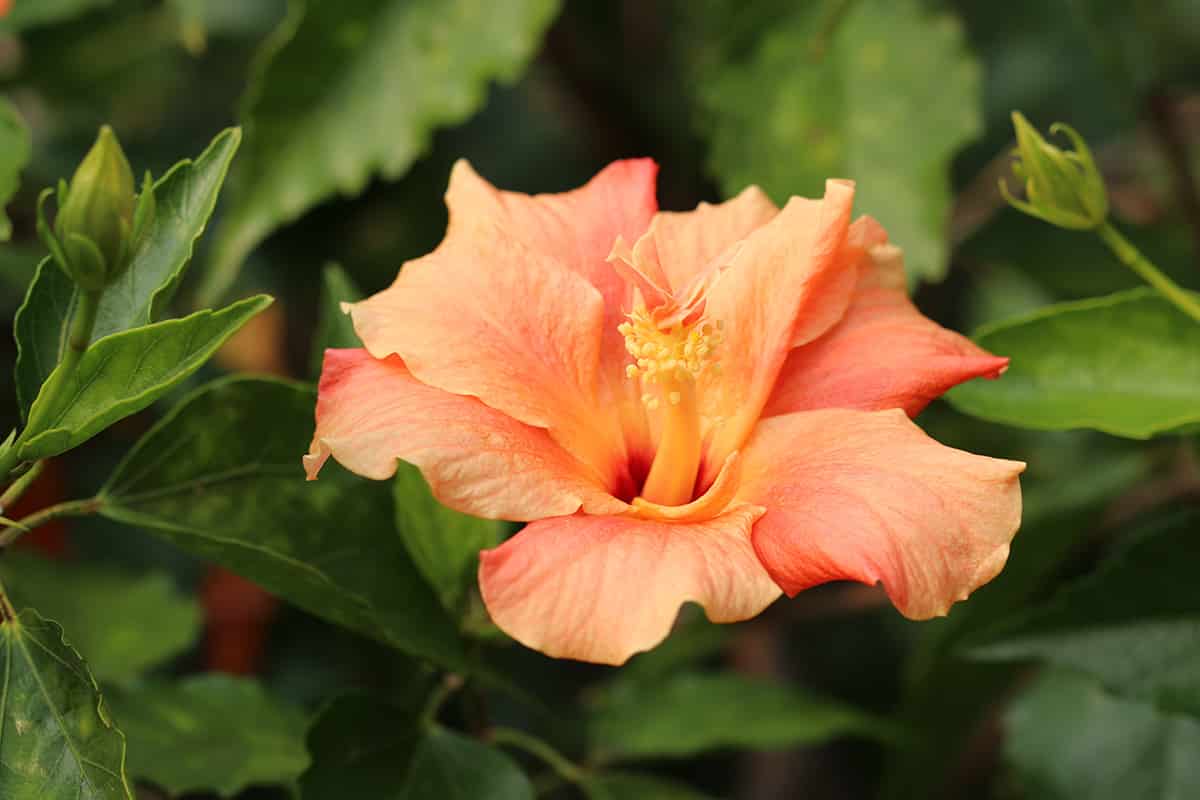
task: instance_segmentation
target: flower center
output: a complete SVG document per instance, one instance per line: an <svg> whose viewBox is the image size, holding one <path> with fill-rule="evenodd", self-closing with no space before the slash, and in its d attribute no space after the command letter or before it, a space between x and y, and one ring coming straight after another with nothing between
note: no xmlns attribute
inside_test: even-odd
<svg viewBox="0 0 1200 800"><path fill-rule="evenodd" d="M625 368L630 380L640 380L645 391L641 398L648 411L661 413L662 427L657 449L641 494L646 500L663 505L683 505L691 500L700 461L702 444L697 382L704 374L718 372L717 351L723 339L720 322L715 325L700 319L689 322L677 319L664 329L656 319L661 315L639 307L628 315L629 319L617 328L625 340L626 349L636 361Z"/></svg>

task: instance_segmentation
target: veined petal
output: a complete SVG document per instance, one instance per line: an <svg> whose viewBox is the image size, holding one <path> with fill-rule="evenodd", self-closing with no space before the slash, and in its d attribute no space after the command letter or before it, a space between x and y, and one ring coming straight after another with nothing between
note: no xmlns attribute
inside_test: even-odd
<svg viewBox="0 0 1200 800"><path fill-rule="evenodd" d="M731 622L756 616L780 594L755 555L749 539L751 527L762 509L743 505L706 522L678 524L609 516L571 516L534 522L501 546L481 553L479 580L484 601L494 622L514 639L547 655L616 665L662 641L670 631L680 606L689 600L701 604L713 622Z"/></svg>
<svg viewBox="0 0 1200 800"><path fill-rule="evenodd" d="M918 620L946 614L950 606L993 578L1002 569L1022 515L1019 478L1024 463L983 457L946 447L928 437L899 409L876 412L829 409L796 413L761 420L742 454L742 486L737 499L768 508L752 532L755 550L777 583L790 595L831 580L852 580L869 584L882 583L893 603L904 615Z"/></svg>
<svg viewBox="0 0 1200 800"><path fill-rule="evenodd" d="M397 353L418 380L448 392L471 396L525 424L548 429L554 439L601 474L611 490L621 483L625 460L616 416L606 413L596 386L605 306L598 292L586 281L495 230L487 236L480 227L477 235L448 238L435 252L405 265L393 286L350 308L355 328L370 353L378 359Z"/></svg>
<svg viewBox="0 0 1200 800"><path fill-rule="evenodd" d="M731 266L709 293L706 317L724 326L725 340L720 353L721 376L705 388L708 416L719 420L712 432L701 481L702 486L712 481L729 454L741 447L765 405L789 349L797 341L812 341L842 318L855 282L854 268L836 259L846 237L854 191L851 182L830 180L823 201L793 198L777 216L752 234L738 252Z"/></svg>
<svg viewBox="0 0 1200 800"><path fill-rule="evenodd" d="M376 360L364 349L329 349L325 354L316 410L316 430L304 466L311 481L330 455L351 471L372 479L385 479L395 474L397 458L418 466L440 502L456 510L482 517L524 521L584 511L590 513L620 513L629 506L606 493L598 476L558 446L545 431L521 423L471 397L452 394L415 380L398 357Z"/></svg>
<svg viewBox="0 0 1200 800"><path fill-rule="evenodd" d="M831 407L870 410L902 408L913 417L931 401L959 383L978 377L997 378L1006 367L1009 359L991 355L961 335L944 328L922 315L907 297L902 250L886 242L882 228L870 218L862 218L853 223L843 258L858 261L858 282L845 316L824 336L790 351L762 416Z"/></svg>

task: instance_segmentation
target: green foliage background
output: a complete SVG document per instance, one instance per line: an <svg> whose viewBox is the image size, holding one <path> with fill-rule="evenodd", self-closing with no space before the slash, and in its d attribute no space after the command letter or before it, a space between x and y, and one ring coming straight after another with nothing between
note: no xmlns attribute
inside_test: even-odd
<svg viewBox="0 0 1200 800"><path fill-rule="evenodd" d="M1122 266L1092 235L1055 229L1006 207L995 185L1008 172L1014 108L1042 129L1061 119L1091 142L1110 191L1111 222L1179 285L1200 289L1200 7L1198 0L959 0L16 0L0 33L0 313L15 333L0 340L0 436L37 422L15 445L21 460L49 459L0 534L0 598L0 799L26 800L237 797L246 800L813 798L993 798L997 800L1152 800L1200 797L1200 453L1200 326ZM826 176L858 180L857 212L875 214L906 251L914 299L925 313L1014 361L1004 380L963 385L917 420L944 443L1027 462L1024 523L1004 573L941 621L908 623L871 588L822 586L738 626L714 627L689 607L668 642L617 670L549 660L513 644L490 624L474 586L475 553L511 531L439 508L413 469L384 485L330 467L314 485L302 481L321 349L356 341L337 304L386 287L403 261L431 250L445 229L444 190L451 163L463 156L496 185L527 192L571 189L612 159L646 154L660 162L660 205L681 210L758 183L776 200L819 193ZM30 416L64 355L65 332L82 299L36 238L37 193L72 173L102 122L115 128L137 172L152 171L158 216L131 269L104 295L93 340L70 384L73 403ZM230 623L210 589L216 564L283 601L240 616L246 675L228 676L213 644Z"/></svg>

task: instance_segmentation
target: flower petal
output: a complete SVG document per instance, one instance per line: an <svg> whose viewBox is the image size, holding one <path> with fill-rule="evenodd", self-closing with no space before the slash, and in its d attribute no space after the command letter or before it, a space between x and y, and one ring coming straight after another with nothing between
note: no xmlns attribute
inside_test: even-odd
<svg viewBox="0 0 1200 800"><path fill-rule="evenodd" d="M620 482L625 460L616 415L604 413L596 386L604 308L600 294L584 280L495 230L488 236L479 227L476 235L448 238L435 252L405 265L393 286L350 308L356 330L370 353L378 359L397 353L418 380L448 392L471 396L527 425L546 428L564 448L599 471L611 490Z"/></svg>
<svg viewBox="0 0 1200 800"><path fill-rule="evenodd" d="M834 407L871 410L902 408L913 417L930 402L958 384L976 377L997 378L1009 360L989 354L958 333L946 329L921 314L907 296L902 250L877 240L859 252L858 283L846 314L827 334L790 352L763 415L769 416L810 409ZM874 223L867 217L854 223L847 243L863 239L862 223Z"/></svg>
<svg viewBox="0 0 1200 800"><path fill-rule="evenodd" d="M681 604L689 600L701 604L714 622L731 622L756 616L780 594L755 555L749 540L751 526L762 510L745 504L704 523L676 524L620 517L571 516L534 522L503 545L481 553L480 588L493 622L515 639L548 655L616 665L662 641L668 635Z"/></svg>
<svg viewBox="0 0 1200 800"><path fill-rule="evenodd" d="M706 317L724 326L725 341L720 350L721 377L704 389L708 416L721 420L713 431L703 470L702 486L712 481L729 454L738 449L759 417L790 347L797 341L811 341L835 324L846 309L855 280L853 265L848 268L836 258L845 240L854 193L851 182L830 180L823 201L793 198L775 218L752 234L737 253L732 264L709 293Z"/></svg>
<svg viewBox="0 0 1200 800"><path fill-rule="evenodd" d="M372 479L385 479L395 474L397 458L419 466L437 498L448 507L478 516L522 521L573 513L580 509L592 513L620 513L629 507L607 494L597 476L558 446L545 431L522 424L472 398L448 393L417 381L396 356L380 361L361 349L326 350L317 403L316 430L304 466L311 481L330 455L351 471Z"/></svg>
<svg viewBox="0 0 1200 800"><path fill-rule="evenodd" d="M993 578L1002 568L1021 519L1020 475L1023 463L978 456L940 445L917 428L900 409L876 412L829 409L762 419L742 454L742 488L738 499L768 508L753 530L754 548L774 579L790 595L827 581L847 579L872 584L881 581L894 604L906 617L922 619L945 614L951 605Z"/></svg>

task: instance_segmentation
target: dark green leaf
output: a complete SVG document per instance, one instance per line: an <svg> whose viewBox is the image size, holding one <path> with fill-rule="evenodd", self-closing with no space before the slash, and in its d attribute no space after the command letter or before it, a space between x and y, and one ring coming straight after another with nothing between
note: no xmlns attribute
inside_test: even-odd
<svg viewBox="0 0 1200 800"><path fill-rule="evenodd" d="M19 186L19 176L31 154L31 144L29 132L17 110L7 98L0 97L0 241L8 241L11 237L11 222L3 210Z"/></svg>
<svg viewBox="0 0 1200 800"><path fill-rule="evenodd" d="M137 779L155 784L175 795L198 791L211 791L228 798L252 785L291 785L310 763L303 742L306 719L305 713L270 695L254 680L218 674L192 676L175 684L153 683L115 690L109 695L113 712L129 742L128 772Z"/></svg>
<svg viewBox="0 0 1200 800"><path fill-rule="evenodd" d="M952 404L968 414L1003 423L1037 429L1094 428L1111 434L1142 439L1200 421L1200 326L1151 289L1137 289L1100 298L1053 305L1026 316L987 327L974 337L986 349L1012 358L1012 364L1000 380L968 382L946 395Z"/></svg>
<svg viewBox="0 0 1200 800"><path fill-rule="evenodd" d="M432 797L441 800L534 800L534 790L526 775L507 755L478 741L438 726L431 726L424 734L414 754L402 789L397 795L398 800L427 800Z"/></svg>
<svg viewBox="0 0 1200 800"><path fill-rule="evenodd" d="M110 5L113 0L33 0L17 0L7 15L0 19L0 31L21 31L44 25L66 21L94 8Z"/></svg>
<svg viewBox="0 0 1200 800"><path fill-rule="evenodd" d="M495 546L502 537L505 523L477 518L447 508L436 501L419 470L411 465L400 463L394 483L397 528L415 564L438 594L444 606L453 612L460 608L464 593L474 580L480 550Z"/></svg>
<svg viewBox="0 0 1200 800"><path fill-rule="evenodd" d="M704 675L683 673L661 684L641 687L608 698L591 719L590 730L594 750L604 758L680 757L720 748L767 749L817 743L847 735L890 736L887 726L866 714L832 701L817 699L794 688L731 674Z"/></svg>
<svg viewBox="0 0 1200 800"><path fill-rule="evenodd" d="M616 675L610 685L612 691L626 691L625 687L632 684L650 684L667 679L673 674L696 666L697 662L721 652L731 637L731 626L711 623L696 606L685 606L681 614L681 618L672 631L668 639L653 649L636 655Z"/></svg>
<svg viewBox="0 0 1200 800"><path fill-rule="evenodd" d="M108 336L88 348L59 396L57 408L44 419L44 424L37 430L30 430L21 452L22 458L32 460L53 456L78 446L113 423L146 407L199 369L229 337L273 301L270 297L259 295L235 303L219 311L203 310L184 318L165 321ZM31 410L31 417L37 413L38 403L47 401L40 393Z"/></svg>
<svg viewBox="0 0 1200 800"><path fill-rule="evenodd" d="M958 19L945 12L927 12L918 0L887 2L833 3L794 4L791 13L765 27L752 56L743 64L721 63L702 71L700 91L704 126L711 134L710 166L728 195L756 182L779 202L791 195L821 196L826 178L838 177L858 180L856 210L876 216L906 253L910 275L935 281L945 275L947 261L946 230L950 200L949 166L955 153L979 133L981 93L978 64L967 48ZM714 30L722 38L734 21L720 16ZM726 15L743 15L743 4L726 4Z"/></svg>
<svg viewBox="0 0 1200 800"><path fill-rule="evenodd" d="M489 81L515 79L535 51L544 30L558 10L557 0L513 0L503 3L479 3L474 0L311 0L306 7L298 1L259 59L260 69L248 91L243 114L248 134L247 151L238 168L238 196L222 229L201 298L217 299L232 281L245 256L273 230L335 193L357 194L375 173L391 180L403 175L427 146L434 129L465 119L482 105Z"/></svg>
<svg viewBox="0 0 1200 800"><path fill-rule="evenodd" d="M331 263L324 268L317 331L315 336L310 370L315 377L320 374L325 350L329 348L356 348L362 346L348 314L342 311L340 303L361 301L363 294L342 267Z"/></svg>
<svg viewBox="0 0 1200 800"><path fill-rule="evenodd" d="M64 642L62 627L28 609L15 618L6 618L0 626L4 652L4 677L0 718L0 796L8 800L134 800L125 775L125 739L112 721L93 677L77 652Z"/></svg>
<svg viewBox="0 0 1200 800"><path fill-rule="evenodd" d="M390 485L359 479L329 464L318 481L305 482L300 460L312 435L315 392L298 384L266 379L234 379L215 382L186 398L135 446L100 493L102 515L151 530L197 556L220 563L312 613L413 654L453 668L461 665L462 651L452 623L412 563L394 531Z"/></svg>
<svg viewBox="0 0 1200 800"><path fill-rule="evenodd" d="M75 289L73 282L51 258L45 257L38 266L14 321L14 333L17 349L15 372L16 393L23 421L27 419L29 410L41 387L57 365L66 346L68 321L74 309Z"/></svg>
<svg viewBox="0 0 1200 800"><path fill-rule="evenodd" d="M1151 705L1113 698L1098 685L1081 676L1055 671L1044 673L1016 702L1006 716L1006 758L1014 770L1023 796L1040 800L1176 800L1200 796L1200 722L1192 718L1162 713Z"/></svg>
<svg viewBox="0 0 1200 800"><path fill-rule="evenodd" d="M709 796L700 793L681 783L651 775L629 772L609 772L596 775L585 782L583 788L589 800L709 800Z"/></svg>
<svg viewBox="0 0 1200 800"><path fill-rule="evenodd" d="M0 578L9 590L14 606L35 608L62 624L72 645L82 653L96 678L102 682L128 680L177 656L193 644L200 631L200 610L195 598L183 596L164 573L137 575L114 567L66 561L52 561L23 552L9 552L0 561Z"/></svg>

